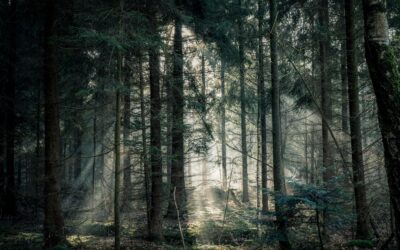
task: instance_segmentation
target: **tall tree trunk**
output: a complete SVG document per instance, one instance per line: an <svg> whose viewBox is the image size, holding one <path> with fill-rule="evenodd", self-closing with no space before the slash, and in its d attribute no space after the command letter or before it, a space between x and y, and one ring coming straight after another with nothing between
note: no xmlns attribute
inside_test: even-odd
<svg viewBox="0 0 400 250"><path fill-rule="evenodd" d="M5 177L6 157L6 112L0 112L0 204L4 204ZM5 87L6 83L1 82L0 87L0 110L6 110ZM0 7L0 15L5 16L8 10L6 7L9 7L3 3ZM0 67L1 70L0 73L2 75L6 74L6 62L2 61ZM0 46L0 52L2 56L6 57L7 50L6 46ZM4 26L0 26L1 29L0 32L5 32ZM2 77L1 81L6 81L8 80ZM5 206L1 205L1 210L3 210Z"/></svg>
<svg viewBox="0 0 400 250"><path fill-rule="evenodd" d="M269 208L268 205L268 191L267 186L268 182L267 171L267 139L266 116L266 92L265 88L264 67L264 55L263 38L264 32L263 28L265 4L263 0L258 0L258 82L259 100L260 120L261 142L261 177L262 199L262 211L267 212Z"/></svg>
<svg viewBox="0 0 400 250"><path fill-rule="evenodd" d="M97 111L98 97L98 93L95 93L93 101L94 101L94 105L93 124L93 128L92 143L93 143L92 148L93 158L92 167L91 194L91 201L92 217L92 221L94 221L95 207L95 186L96 174L95 176L96 170L97 149Z"/></svg>
<svg viewBox="0 0 400 250"><path fill-rule="evenodd" d="M280 93L278 69L277 35L276 29L277 23L277 4L276 0L270 0L270 34L271 66L272 99L272 123L273 145L273 173L275 197L275 207L277 230L280 235L279 246L281 250L292 249L287 234L287 222L284 214L285 212L285 206L282 202L282 196L285 196L284 180L283 171L284 169L281 163L282 158L281 150L282 142L280 115L281 115L280 104Z"/></svg>
<svg viewBox="0 0 400 250"><path fill-rule="evenodd" d="M332 186L332 177L334 177L333 155L331 139L329 133L328 127L332 120L332 110L330 96L330 84L328 56L329 46L329 11L328 0L320 0L319 4L318 15L319 24L324 33L320 35L319 46L320 52L319 56L320 64L320 89L321 93L322 123L322 137L323 165L322 177L325 187L329 190ZM323 232L324 236L327 236L326 224L328 226L330 217L328 212L325 208L322 214L323 214Z"/></svg>
<svg viewBox="0 0 400 250"><path fill-rule="evenodd" d="M39 80L38 85L37 93L36 114L35 137L35 159L34 166L33 183L34 201L34 214L36 218L38 210L40 194L39 191L39 180L43 173L42 174L41 155L41 143L40 143L42 135L41 130L41 109L42 107L41 102L42 98L41 91L42 93L41 84Z"/></svg>
<svg viewBox="0 0 400 250"><path fill-rule="evenodd" d="M222 166L222 186L225 191L227 188L227 161L226 140L226 120L225 99L225 63L223 58L221 58L221 70L220 74L221 86L221 144Z"/></svg>
<svg viewBox="0 0 400 250"><path fill-rule="evenodd" d="M358 75L356 57L355 34L354 12L355 9L354 0L345 0L345 7L346 29L347 70L349 104L350 124L352 161L353 175L353 180L355 199L355 203L357 218L357 226L356 235L357 239L370 239L369 226L369 211L366 194L363 159L362 144L361 125L359 101L359 96Z"/></svg>
<svg viewBox="0 0 400 250"><path fill-rule="evenodd" d="M51 0L46 0L45 5L44 45L43 49L44 53L44 75L45 107L45 171L44 194L45 205L44 212L44 244L45 248L52 248L65 240L64 231L64 221L61 209L60 198L60 191L59 180L61 167L60 154L60 132L59 121L57 79L56 56L56 46L55 42L56 32L56 10L55 1Z"/></svg>
<svg viewBox="0 0 400 250"><path fill-rule="evenodd" d="M8 11L9 17L7 21L8 31L8 49L7 53L8 57L7 68L7 82L5 88L6 118L5 116L6 128L6 152L6 170L4 210L5 215L14 216L16 212L16 193L15 188L14 165L14 154L15 146L14 148L15 126L15 97L16 75L16 4L17 6L16 0L12 0L8 2L9 10Z"/></svg>
<svg viewBox="0 0 400 250"><path fill-rule="evenodd" d="M180 17L176 17L175 22L173 64L173 76L171 93L172 109L172 128L171 130L172 134L171 139L172 149L171 184L168 211L167 215L171 218L177 219L177 214L176 209L178 208L181 215L185 214L186 210L186 204L184 162L184 92L183 88L184 84L183 75L183 52L182 29L182 25Z"/></svg>
<svg viewBox="0 0 400 250"><path fill-rule="evenodd" d="M346 41L343 41L341 45L341 53L342 51L341 60L341 106L342 126L342 130L344 133L348 133L349 129L348 121L349 121L349 110L348 102L349 104L348 95L348 85L347 87L348 81L347 75L346 58Z"/></svg>
<svg viewBox="0 0 400 250"><path fill-rule="evenodd" d="M172 101L173 103L172 94L172 88L173 84L171 81L169 73L164 81L165 82L166 94L167 101L166 106L166 113L168 114L166 119L167 121L167 130L166 134L167 150L166 160L167 174L167 194L165 195L169 195L171 187L171 180L172 158L172 118L173 120L171 113L172 115ZM169 57L167 57L165 62L166 66L163 67L168 68L169 62ZM166 68L164 71L167 72Z"/></svg>
<svg viewBox="0 0 400 250"><path fill-rule="evenodd" d="M206 84L206 75L205 60L204 53L202 53L201 58L201 80L202 84L201 86L202 104L201 102L202 108L202 112L205 118L206 116L207 111ZM203 142L205 149L204 155L202 159L202 181L203 191L206 191L207 186L208 182L207 178L208 176L208 169L207 165L208 157L207 140L206 135L204 133Z"/></svg>
<svg viewBox="0 0 400 250"><path fill-rule="evenodd" d="M162 187L162 169L161 146L161 135L160 114L161 110L160 93L160 55L158 46L152 46L149 51L150 89L150 153L151 175L151 185L152 189L151 192L150 225L149 238L157 241L162 239L162 198L163 194ZM150 28L153 34L158 34L157 9L158 0L148 0L147 3L148 13L150 20Z"/></svg>
<svg viewBox="0 0 400 250"><path fill-rule="evenodd" d="M243 19L241 16L238 23L238 29L239 59L240 91L241 113L241 138L242 160L242 202L249 202L248 181L248 174L247 151L247 143L246 120L246 106L245 83L245 59L244 48ZM242 8L241 1L239 0L239 8Z"/></svg>
<svg viewBox="0 0 400 250"><path fill-rule="evenodd" d="M120 89L123 85L123 74L122 70L123 62L123 53L121 49L118 50L117 67L117 82L115 98L115 117L114 140L114 152L115 156L114 163L115 164L114 171L114 231L114 249L119 250L120 248L120 205L121 171L121 131L121 103ZM120 13L119 22L119 34L120 42L122 42L124 29L123 31L124 0L119 0L119 9Z"/></svg>
<svg viewBox="0 0 400 250"><path fill-rule="evenodd" d="M140 98L141 127L142 145L142 152L141 159L143 167L144 177L144 184L146 199L146 207L147 223L148 231L150 231L149 227L150 223L150 208L151 204L150 203L151 199L150 194L150 177L147 153L147 139L146 126L145 111L144 88L144 79L143 74L142 55L138 55L139 65L139 76Z"/></svg>
<svg viewBox="0 0 400 250"><path fill-rule="evenodd" d="M131 88L131 84L129 80L125 78L125 92L123 96L124 97L123 126L123 139L124 143L123 156L123 209L129 209L129 202L131 198L131 175L132 169L131 162L129 141L130 139L130 130L131 108L131 100L130 96Z"/></svg>
<svg viewBox="0 0 400 250"><path fill-rule="evenodd" d="M114 161L115 166L114 167L114 221L115 233L114 240L115 238L114 246L115 250L120 248L120 142L120 122L121 117L120 106L120 91L117 89L115 99L116 97L115 106L116 109L115 114L114 149L115 158Z"/></svg>
<svg viewBox="0 0 400 250"><path fill-rule="evenodd" d="M378 108L378 115L384 148L385 164L392 205L396 228L395 233L398 246L400 245L400 170L400 105L400 79L399 66L394 53L393 49L390 45L387 17L385 1L381 0L363 0L364 23L365 39L365 54L376 97Z"/></svg>
<svg viewBox="0 0 400 250"><path fill-rule="evenodd" d="M121 145L120 138L120 125L121 121L120 102L120 91L117 89L115 99L116 97L115 106L116 109L115 114L114 149L115 158L114 161L115 165L114 170L114 216L115 238L114 245L115 249L119 249L120 245L120 171L120 143ZM117 59L120 61L122 58ZM120 71L120 65L118 70ZM117 63L120 64L120 62ZM121 74L121 72L118 73ZM123 79L118 79L121 80Z"/></svg>

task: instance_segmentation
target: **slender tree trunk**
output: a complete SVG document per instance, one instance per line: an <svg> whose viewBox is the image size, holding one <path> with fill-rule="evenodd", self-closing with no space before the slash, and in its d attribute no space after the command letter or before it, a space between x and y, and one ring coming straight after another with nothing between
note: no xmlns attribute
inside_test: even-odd
<svg viewBox="0 0 400 250"><path fill-rule="evenodd" d="M115 108L116 108L115 115L115 120L114 143L114 152L115 156L114 163L115 163L114 176L114 217L115 237L114 248L119 250L120 246L120 171L121 173L120 166L120 125L121 121L120 102L120 91L117 89L115 99L116 97ZM117 60L122 61L121 58ZM119 65L119 71L121 70ZM122 73L119 72L119 76ZM122 62L117 62L120 64ZM121 78L118 80L122 80ZM121 57L121 55L118 56Z"/></svg>
<svg viewBox="0 0 400 250"><path fill-rule="evenodd" d="M274 180L275 202L275 208L277 229L280 236L279 245L280 249L284 250L291 249L291 247L287 233L287 222L284 215L285 207L281 200L281 196L285 196L284 179L283 172L284 174L281 158L282 157L281 150L281 126L280 117L281 113L280 108L280 91L279 86L278 63L277 40L277 34L276 30L277 20L277 2L274 0L270 0L270 27L271 71L272 95L272 114L273 148L273 174Z"/></svg>
<svg viewBox="0 0 400 250"><path fill-rule="evenodd" d="M5 178L6 156L6 112L0 112L0 203L4 205ZM6 110L5 88L6 84L1 82L0 87L0 110ZM1 55L6 55L6 46L1 46L0 51ZM0 5L1 16L7 11L4 5ZM5 62L1 62L1 69L5 69ZM4 208L1 204L1 211L2 213ZM1 71L2 74L6 72Z"/></svg>
<svg viewBox="0 0 400 250"><path fill-rule="evenodd" d="M166 163L167 171L167 194L165 195L170 195L171 185L171 180L172 158L172 118L172 101L173 103L172 94L172 87L173 83L171 83L171 79L168 73L167 78L164 82L165 82L167 100L166 107L167 117L167 131L166 135L167 147ZM169 61L169 56L166 60L165 64L167 65L171 64L167 61ZM167 68L167 66L164 67Z"/></svg>
<svg viewBox="0 0 400 250"><path fill-rule="evenodd" d="M186 211L186 204L184 162L184 92L183 88L184 84L183 77L183 52L182 29L182 25L180 17L176 17L175 20L174 46L173 61L173 77L171 93L172 109L172 127L171 131L172 157L171 180L169 203L167 216L177 220L177 214L176 209L179 209L180 215L184 215Z"/></svg>
<svg viewBox="0 0 400 250"><path fill-rule="evenodd" d="M77 182L79 187L80 186L81 186L83 182L81 175L82 173L82 143L83 131L80 125L81 124L75 124L74 133L74 147L75 151L74 162L74 178ZM74 122L78 122L80 121L76 121Z"/></svg>
<svg viewBox="0 0 400 250"><path fill-rule="evenodd" d="M310 184L316 184L315 175L315 139L315 127L313 123L311 130L311 140L310 159L311 163L310 180Z"/></svg>
<svg viewBox="0 0 400 250"><path fill-rule="evenodd" d="M223 58L221 58L221 71L220 75L221 85L221 143L222 165L222 186L225 191L227 188L227 161L226 140L226 120L225 99L225 63Z"/></svg>
<svg viewBox="0 0 400 250"><path fill-rule="evenodd" d="M244 18L240 17L238 30L239 58L240 91L241 113L241 138L242 160L242 202L249 202L248 181L248 174L247 151L247 143L246 120L246 106L245 83L245 59L244 48L243 19ZM242 8L241 0L239 0L239 7Z"/></svg>
<svg viewBox="0 0 400 250"><path fill-rule="evenodd" d="M205 118L206 116L207 109L206 90L206 79L205 58L203 53L201 56L201 78L202 82L201 89L201 94L203 98L202 101L203 101L202 106L202 111ZM202 181L203 191L206 191L208 182L207 178L208 176L208 169L207 164L208 158L208 154L206 134L204 134L203 145L204 143L205 148L204 157L203 155L202 164Z"/></svg>
<svg viewBox="0 0 400 250"><path fill-rule="evenodd" d="M349 131L349 127L348 123L349 119L349 110L348 102L349 104L348 95L348 85L347 87L348 81L347 75L346 58L346 41L343 41L341 45L341 49L342 53L341 58L341 106L342 126L342 128L343 132L348 133Z"/></svg>
<svg viewBox="0 0 400 250"><path fill-rule="evenodd" d="M92 221L94 221L95 207L95 182L96 178L95 173L96 173L97 145L97 107L98 101L97 103L98 96L97 92L94 97L94 107L93 126L93 136L92 138L93 146L92 150L93 154L92 171L91 190L91 201L92 217Z"/></svg>
<svg viewBox="0 0 400 250"><path fill-rule="evenodd" d="M40 140L42 135L41 130L41 106L42 108L41 101L42 97L41 96L41 84L39 80L38 85L37 93L36 116L35 139L35 158L33 179L34 205L34 213L35 217L36 217L38 210L40 193L39 192L39 180L42 175L41 160L41 145Z"/></svg>
<svg viewBox="0 0 400 250"><path fill-rule="evenodd" d="M357 239L370 239L369 220L369 210L367 200L364 173L363 157L362 148L361 121L360 117L359 96L358 75L356 57L355 34L354 12L355 9L354 0L345 0L345 7L346 29L347 70L350 121L351 143L354 193L355 195L355 205L357 217L357 226L356 235Z"/></svg>
<svg viewBox="0 0 400 250"><path fill-rule="evenodd" d="M117 82L115 98L115 117L114 140L114 152L115 156L114 163L115 164L114 171L114 228L115 232L114 237L114 250L120 250L120 205L121 171L121 119L121 102L120 89L123 85L123 74L122 70L123 58L123 53L121 49L118 50L117 67ZM119 37L122 43L123 31L124 0L119 0L119 9L120 13L119 28Z"/></svg>
<svg viewBox="0 0 400 250"><path fill-rule="evenodd" d="M395 233L398 247L400 244L400 167L400 103L400 79L399 66L396 60L393 49L390 45L385 1L381 0L363 0L365 47L366 58L376 97L378 108L378 116L381 130L385 159L385 164L392 205L395 222Z"/></svg>
<svg viewBox="0 0 400 250"><path fill-rule="evenodd" d="M307 118L305 121L304 127L305 126L304 144L304 150L305 164L304 175L304 179L306 184L309 184L309 170L308 153L308 129Z"/></svg>
<svg viewBox="0 0 400 250"><path fill-rule="evenodd" d="M148 232L150 232L150 209L151 205L150 188L150 177L147 153L147 142L146 123L146 119L145 117L146 113L145 109L144 90L144 79L143 74L142 55L139 55L138 59L139 61L139 75L140 97L140 105L141 115L142 149L142 153L141 158L143 166L144 178L144 184L146 199L146 208L147 222Z"/></svg>
<svg viewBox="0 0 400 250"><path fill-rule="evenodd" d="M129 209L129 202L131 198L131 173L132 171L129 141L130 139L130 130L131 108L131 100L130 96L131 88L131 84L129 80L125 78L125 92L123 96L124 98L123 124L123 140L124 142L123 147L124 145L123 155L123 209Z"/></svg>
<svg viewBox="0 0 400 250"><path fill-rule="evenodd" d="M15 149L14 145L15 129L15 97L16 75L16 4L17 6L16 0L12 0L8 2L9 9L8 12L9 16L7 24L8 28L8 49L7 53L8 57L7 81L5 88L6 103L5 110L6 115L5 119L6 123L6 147L5 151L6 163L5 198L4 205L5 203L4 212L6 216L14 216L16 213L16 193L15 188L14 165L14 153Z"/></svg>
<svg viewBox="0 0 400 250"><path fill-rule="evenodd" d="M45 169L44 196L45 201L44 216L44 225L43 229L44 233L44 244L45 248L52 248L65 241L64 230L64 221L61 209L59 180L61 167L60 154L60 132L59 121L58 100L57 79L56 56L56 46L55 42L56 32L56 10L55 1L51 0L46 0L45 7L44 45L43 49L44 53L44 79L45 101Z"/></svg>
<svg viewBox="0 0 400 250"><path fill-rule="evenodd" d="M152 46L149 51L150 89L150 153L151 175L151 195L150 218L150 225L149 238L157 241L162 239L162 198L163 194L162 187L162 169L161 146L161 135L160 114L161 110L160 91L160 55L158 46ZM150 20L150 28L153 34L158 34L158 25L156 17L157 13L157 0L148 0L147 3L148 13Z"/></svg>
<svg viewBox="0 0 400 250"><path fill-rule="evenodd" d="M262 205L262 211L267 212L269 208L268 203L268 190L267 183L268 185L267 168L267 139L266 116L266 92L265 88L264 67L264 55L263 38L264 32L263 28L265 4L263 0L258 0L258 50L258 70L259 100L260 120L261 142L261 171Z"/></svg>

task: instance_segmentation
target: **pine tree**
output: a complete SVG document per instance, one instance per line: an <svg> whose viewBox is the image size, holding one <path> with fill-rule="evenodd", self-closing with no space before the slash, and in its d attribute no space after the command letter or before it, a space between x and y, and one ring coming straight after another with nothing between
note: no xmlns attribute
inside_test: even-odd
<svg viewBox="0 0 400 250"><path fill-rule="evenodd" d="M349 105L350 122L351 144L353 175L353 180L355 199L355 204L357 216L357 225L356 236L357 238L366 240L370 238L369 231L369 212L366 194L364 171L364 167L362 147L361 123L359 105L359 96L358 75L356 59L355 32L354 16L355 8L353 0L346 0L345 5L346 31L347 70Z"/></svg>
<svg viewBox="0 0 400 250"><path fill-rule="evenodd" d="M52 0L46 0L45 5L45 14L44 41L43 52L44 50L44 77L45 111L45 175L44 198L45 202L44 215L44 224L43 228L44 238L44 247L50 249L65 241L64 230L64 221L61 209L59 180L61 167L60 154L60 135L57 84L56 51L55 36L56 38L56 22L57 18L56 11L56 2Z"/></svg>

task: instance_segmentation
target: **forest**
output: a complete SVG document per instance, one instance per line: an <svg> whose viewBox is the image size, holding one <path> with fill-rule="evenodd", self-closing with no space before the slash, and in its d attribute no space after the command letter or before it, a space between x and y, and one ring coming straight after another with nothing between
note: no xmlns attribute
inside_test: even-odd
<svg viewBox="0 0 400 250"><path fill-rule="evenodd" d="M215 249L219 250L294 249L400 249L400 0L0 0L0 249Z"/></svg>

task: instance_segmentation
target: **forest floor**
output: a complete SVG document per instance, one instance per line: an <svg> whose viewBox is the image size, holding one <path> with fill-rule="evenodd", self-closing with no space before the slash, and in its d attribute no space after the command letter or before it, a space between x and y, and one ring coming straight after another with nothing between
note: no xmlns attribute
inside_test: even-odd
<svg viewBox="0 0 400 250"><path fill-rule="evenodd" d="M241 203L236 197L234 192L230 192L229 200L227 203L225 192L216 188L211 188L199 195L189 195L188 212L188 218L182 222L182 228L186 249L218 249L222 250L229 249L272 249L264 247L254 240L257 234L256 215L255 208ZM146 217L144 208L135 208L124 214L122 218L121 243L122 249L183 249L182 237L177 221L165 219L164 224L164 241L160 243L154 243L146 240ZM61 249L113 249L114 240L112 220L94 221L81 215L73 219L69 218L65 220L68 246L58 248ZM42 227L40 223L30 222L26 220L20 220L16 222L6 221L0 222L0 249L41 249L42 239Z"/></svg>

